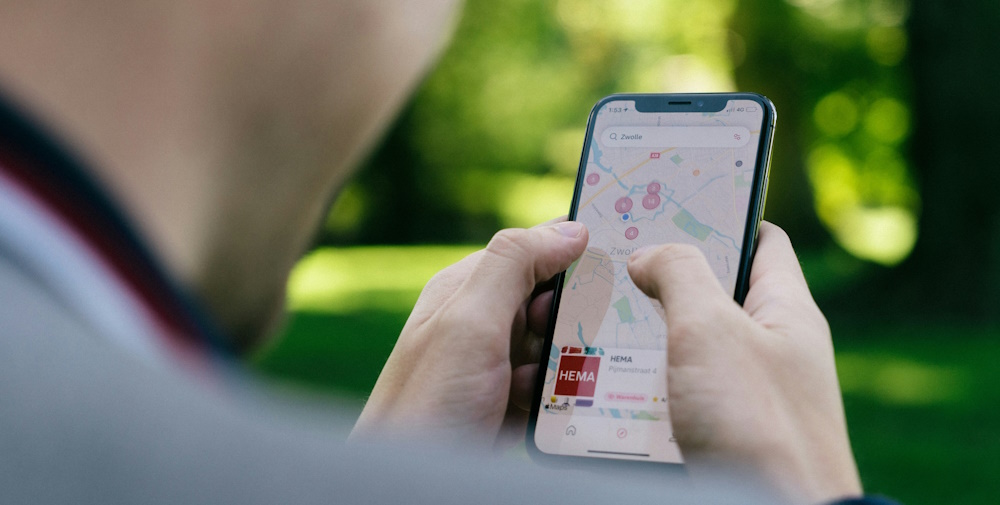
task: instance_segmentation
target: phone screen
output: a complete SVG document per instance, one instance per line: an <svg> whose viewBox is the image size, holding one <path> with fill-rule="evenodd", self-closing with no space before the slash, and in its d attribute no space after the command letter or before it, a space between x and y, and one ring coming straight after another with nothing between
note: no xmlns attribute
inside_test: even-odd
<svg viewBox="0 0 1000 505"><path fill-rule="evenodd" d="M528 439L543 454L681 463L682 457L672 433L667 397L667 332L661 305L641 292L630 279L626 266L630 254L641 246L666 243L690 243L701 249L725 290L736 295L738 280L749 271L747 234L755 235L762 207L773 113L767 98L748 94L677 96L674 103L661 97L647 102L643 95L623 95L602 100L592 113L570 218L586 224L590 239L585 253L567 270L556 293L556 312L546 361L543 357L540 394L533 409L533 429Z"/></svg>

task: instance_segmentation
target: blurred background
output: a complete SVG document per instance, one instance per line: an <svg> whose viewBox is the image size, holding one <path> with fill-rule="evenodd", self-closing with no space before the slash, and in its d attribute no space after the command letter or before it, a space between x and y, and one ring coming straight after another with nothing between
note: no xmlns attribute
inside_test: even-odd
<svg viewBox="0 0 1000 505"><path fill-rule="evenodd" d="M267 376L334 395L360 410L422 286L435 272L479 248L500 228L530 226L568 212L588 111L599 98L615 92L756 91L776 103L778 120L765 218L782 226L792 238L815 296L831 321L853 446L867 492L890 495L908 504L992 502L1000 491L1000 344L996 337L1000 315L1000 204L994 134L1000 112L992 85L997 79L995 29L1000 26L1000 3L887 0L608 0L510 1L469 0L447 51L357 176L333 204L315 247L298 265L289 284L290 317L283 340L255 358L255 366Z"/></svg>

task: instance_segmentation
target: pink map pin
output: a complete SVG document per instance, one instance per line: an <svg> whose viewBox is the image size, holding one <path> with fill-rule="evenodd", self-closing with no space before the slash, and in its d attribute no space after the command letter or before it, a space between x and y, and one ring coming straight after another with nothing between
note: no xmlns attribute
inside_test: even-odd
<svg viewBox="0 0 1000 505"><path fill-rule="evenodd" d="M630 240L634 239L638 236L638 232L639 233L637 228L633 226L626 229L625 233L625 237Z"/></svg>
<svg viewBox="0 0 1000 505"><path fill-rule="evenodd" d="M633 205L631 198L627 197L622 197L616 201L615 206L615 210L620 213L624 213L629 211Z"/></svg>
<svg viewBox="0 0 1000 505"><path fill-rule="evenodd" d="M592 186L597 184L600 180L600 175L597 173L590 173L586 178L586 180L587 184Z"/></svg>
<svg viewBox="0 0 1000 505"><path fill-rule="evenodd" d="M661 188L661 185L657 182L651 182L647 187L647 193L651 194L655 194L659 192Z"/></svg>
<svg viewBox="0 0 1000 505"><path fill-rule="evenodd" d="M659 206L661 200L658 194L651 193L644 196L642 200L642 204L645 209L650 210L654 209Z"/></svg>

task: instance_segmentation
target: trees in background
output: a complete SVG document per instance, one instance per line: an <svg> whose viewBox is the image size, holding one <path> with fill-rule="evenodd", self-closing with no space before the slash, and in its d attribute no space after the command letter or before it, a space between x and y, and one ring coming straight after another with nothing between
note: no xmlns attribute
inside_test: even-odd
<svg viewBox="0 0 1000 505"><path fill-rule="evenodd" d="M321 241L330 244L381 243L483 243L500 227L529 225L567 212L588 110L599 97L618 91L652 92L750 90L766 94L777 104L779 115L766 217L784 226L801 251L818 259L820 292L824 283L847 289L874 276L883 280L870 298L892 298L896 307L923 314L990 315L1000 300L1000 210L990 136L999 104L989 93L997 77L992 29L1000 25L1000 4L988 2L954 4L931 0L738 0L627 2L584 0L496 2L469 0L449 50L352 185L336 200Z"/></svg>
<svg viewBox="0 0 1000 505"><path fill-rule="evenodd" d="M1000 2L948 2L941 0L922 0L913 4L908 30L911 46L916 126L911 152L923 199L918 241L912 255L895 276L895 291L915 312L926 311L934 315L993 321L1000 320L1000 185L1000 160L997 153L1000 113L997 84L1000 79L1000 66L997 62L997 31L1000 26Z"/></svg>

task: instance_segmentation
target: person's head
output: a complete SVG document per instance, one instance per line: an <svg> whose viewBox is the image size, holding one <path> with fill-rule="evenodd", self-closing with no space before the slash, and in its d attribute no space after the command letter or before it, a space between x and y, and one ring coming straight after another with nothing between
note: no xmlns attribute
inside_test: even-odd
<svg viewBox="0 0 1000 505"><path fill-rule="evenodd" d="M243 348L264 334L282 305L287 272L308 244L329 200L382 131L442 47L454 18L453 1L372 0L368 1L134 1L0 0L0 89L38 117L81 154L123 204L170 269L203 298Z"/></svg>

